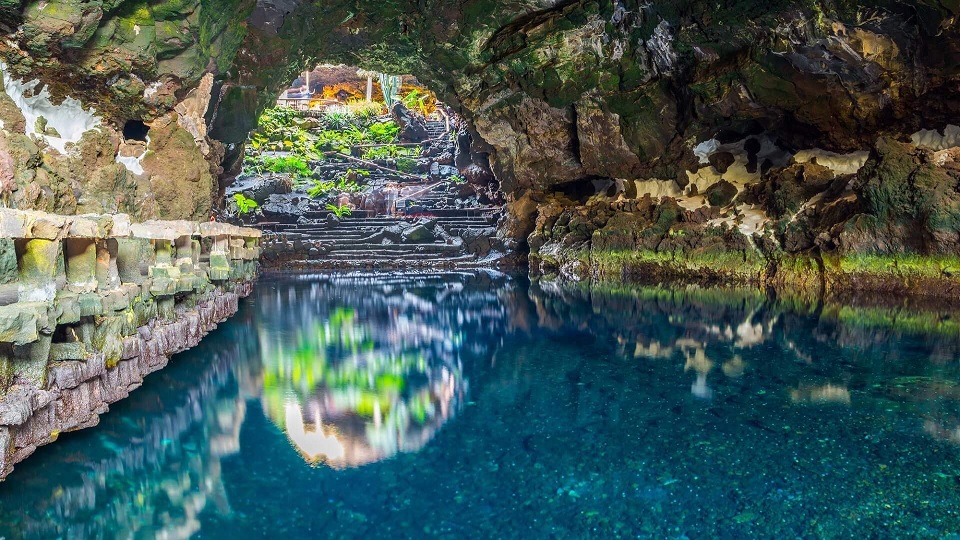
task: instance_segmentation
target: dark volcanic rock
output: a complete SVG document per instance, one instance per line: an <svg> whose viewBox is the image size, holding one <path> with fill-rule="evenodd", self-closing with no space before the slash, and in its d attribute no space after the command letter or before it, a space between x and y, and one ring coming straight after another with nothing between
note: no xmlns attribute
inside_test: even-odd
<svg viewBox="0 0 960 540"><path fill-rule="evenodd" d="M724 179L710 186L705 190L704 195L711 206L726 206L731 203L738 192L737 187Z"/></svg>
<svg viewBox="0 0 960 540"><path fill-rule="evenodd" d="M265 217L272 218L285 218L294 221L306 212L310 210L313 202L310 198L302 195L289 193L285 194L277 194L269 195L264 203L259 207Z"/></svg>
<svg viewBox="0 0 960 540"><path fill-rule="evenodd" d="M735 158L733 154L729 152L717 152L710 155L708 159L711 165L721 174L726 173L729 167L735 162Z"/></svg>
<svg viewBox="0 0 960 540"><path fill-rule="evenodd" d="M420 116L411 112L401 102L396 102L391 109L391 115L394 121L400 128L399 137L402 142L420 142L427 139L429 135L424 119Z"/></svg>
<svg viewBox="0 0 960 540"><path fill-rule="evenodd" d="M259 205L263 205L271 195L283 195L291 193L292 185L290 178L278 175L267 175L263 176L252 176L239 178L226 189L225 193L228 198L238 193L242 194L246 197L254 199Z"/></svg>
<svg viewBox="0 0 960 540"><path fill-rule="evenodd" d="M53 18L35 10L12 8L23 21L0 45L0 53L16 77L50 83L55 100L72 94L116 126L129 119L152 121L168 113L210 73L220 80L206 99L214 137L228 145L241 139L254 91L261 107L269 103L305 58L370 66L387 72L414 73L467 118L473 141L462 141L459 156L483 146L504 189L509 193L597 176L620 178L640 176L682 179L682 171L696 165L690 146L722 132L751 134L761 125L792 147L842 151L866 148L882 130L909 134L921 127L941 128L960 113L954 57L960 52L960 28L952 23L960 13L955 3L905 0L878 10L875 2L785 1L713 3L701 0L543 4L526 0L509 4L482 1L465 8L460 3L442 0L425 9L416 3L383 4L322 0L264 3L251 0L223 0L216 5L217 18L196 17L199 0L147 10L135 22L145 33L128 32L132 4L123 0L111 10L70 10ZM427 136L407 112L402 120L408 138L415 141ZM717 156L715 165L721 172L728 158Z"/></svg>
<svg viewBox="0 0 960 540"><path fill-rule="evenodd" d="M9 97L0 93L0 194L4 204L62 212L123 211L145 216L206 218L219 192L216 178L233 178L248 117L269 104L305 61L343 62L393 73L413 73L462 116L455 154L431 147L422 168L454 162L481 202L508 202L501 233L517 245L537 246L530 260L575 276L590 275L674 275L681 268L715 277L744 270L754 282L764 271L780 280L816 265L820 276L838 275L895 274L912 283L953 275L960 241L956 165L945 129L960 118L960 27L957 1L905 0L893 2L802 0L715 2L703 0L600 2L411 2L217 0L212 7L198 0L142 5L122 0L102 9L68 4L54 16L27 3L7 3L0 50L10 80L42 80L56 104L69 96L94 109L100 128L73 142L70 152L59 152L31 140ZM688 174L706 174L706 164L724 177L705 192L712 205L728 207L741 188L745 211L716 214L693 210L670 185L643 204L643 190L625 189L632 217L609 217L592 186L650 180L688 186ZM872 150L871 158L853 183L824 164L779 159L802 149L818 149L823 157ZM264 200L265 216L301 216L311 203L275 193ZM393 109L407 141L427 138L423 122L401 106ZM146 146L142 175L116 163L116 153ZM121 133L128 120L149 127L150 145L124 141ZM906 145L920 129L939 130L949 145ZM742 141L740 154L704 151ZM594 244L629 247L630 253L609 253ZM789 257L810 257L792 267ZM747 161L744 181L739 160Z"/></svg>

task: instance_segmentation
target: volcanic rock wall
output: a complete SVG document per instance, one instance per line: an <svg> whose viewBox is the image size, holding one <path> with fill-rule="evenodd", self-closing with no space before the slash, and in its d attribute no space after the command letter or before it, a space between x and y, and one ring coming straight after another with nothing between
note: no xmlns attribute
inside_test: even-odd
<svg viewBox="0 0 960 540"><path fill-rule="evenodd" d="M754 284L816 297L851 290L862 290L960 297L960 192L960 147L945 147L944 137L922 140L918 134L911 143L881 138L871 152L834 155L812 152L765 157L761 151L758 157L768 165L757 167L758 153L715 151L707 156L708 163L682 190L672 180L608 185L608 191L581 201L563 194L540 197L538 218L529 239L531 272L578 280Z"/></svg>
<svg viewBox="0 0 960 540"><path fill-rule="evenodd" d="M54 441L61 432L94 426L109 404L123 398L140 385L146 375L165 366L171 355L196 345L205 334L236 311L239 298L248 295L258 271L259 231L215 223L159 221L131 224L126 215L65 217L34 212L0 210L0 422L0 478L9 474L15 464L33 453L38 446Z"/></svg>
<svg viewBox="0 0 960 540"><path fill-rule="evenodd" d="M501 231L522 252L544 202L561 192L580 205L606 181L617 183L611 197L670 199L701 214L779 198L776 182L789 184L790 212L775 202L754 217L759 230L817 197L826 177L815 171L799 180L789 167L826 166L835 179L857 173L869 154L881 162L890 144L955 139L932 151L957 146L954 127L960 114L960 6L931 0L839 1L835 0L701 1L580 0L556 2L468 0L403 0L360 4L338 0L233 0L144 3L40 0L2 3L0 18L6 37L0 44L7 98L0 99L0 182L16 206L63 211L126 211L141 217L200 217L217 197L216 177L227 183L238 170L244 138L256 114L294 74L322 59L397 73L412 73L467 117L476 151L488 153L499 183L512 203ZM853 204L833 205L831 219L805 220L814 239L825 232L835 244L838 232L826 229L865 212L878 218L858 220L857 252L880 256L932 257L952 250L958 231L939 209L932 223L924 217L934 201L904 206L877 196L905 185L904 195L932 192L937 201L951 200L957 186L949 174L928 176L934 184L913 185L909 167L881 174L881 190L851 188ZM798 249L817 261L824 247L780 237L776 249ZM921 238L888 239L926 219ZM80 124L60 121L64 109L88 111ZM150 127L144 141L130 138L127 125ZM47 93L26 88L34 77L49 85ZM646 234L640 221L633 232ZM889 203L898 210L877 210Z"/></svg>

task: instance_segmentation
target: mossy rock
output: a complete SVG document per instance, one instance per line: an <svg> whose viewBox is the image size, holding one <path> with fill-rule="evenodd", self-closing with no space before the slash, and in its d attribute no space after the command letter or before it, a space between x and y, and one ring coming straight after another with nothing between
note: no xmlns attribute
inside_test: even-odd
<svg viewBox="0 0 960 540"><path fill-rule="evenodd" d="M725 180L722 180L710 186L705 190L704 194L708 202L712 206L723 207L729 205L737 195L738 191L737 187L731 183Z"/></svg>

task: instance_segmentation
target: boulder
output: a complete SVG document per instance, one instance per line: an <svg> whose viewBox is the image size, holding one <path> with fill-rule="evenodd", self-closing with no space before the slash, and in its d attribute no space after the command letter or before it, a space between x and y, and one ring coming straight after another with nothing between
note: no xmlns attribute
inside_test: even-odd
<svg viewBox="0 0 960 540"><path fill-rule="evenodd" d="M276 218L284 218L295 219L301 216L309 210L312 202L308 197L288 193L286 194L277 194L269 195L264 203L260 208L265 217Z"/></svg>
<svg viewBox="0 0 960 540"><path fill-rule="evenodd" d="M244 176L240 177L231 185L225 190L225 194L228 199L233 197L234 194L240 193L247 197L255 200L260 205L264 204L270 195L291 193L292 189L292 183L289 177L278 175L271 174L263 176Z"/></svg>
<svg viewBox="0 0 960 540"><path fill-rule="evenodd" d="M722 174L726 173L729 167L734 164L735 158L732 152L722 151L713 153L708 156L709 163L714 167L718 173Z"/></svg>
<svg viewBox="0 0 960 540"><path fill-rule="evenodd" d="M725 180L722 180L710 186L705 190L704 194L708 202L712 206L717 206L721 207L729 205L737 195L738 191L736 186Z"/></svg>
<svg viewBox="0 0 960 540"><path fill-rule="evenodd" d="M432 228L426 226L422 223L418 223L406 229L402 232L402 241L408 243L425 243L435 241L437 237Z"/></svg>
<svg viewBox="0 0 960 540"><path fill-rule="evenodd" d="M408 142L420 142L426 140L429 136L424 119L408 110L402 103L396 102L391 110L391 115L394 121L400 128L399 137L401 141Z"/></svg>

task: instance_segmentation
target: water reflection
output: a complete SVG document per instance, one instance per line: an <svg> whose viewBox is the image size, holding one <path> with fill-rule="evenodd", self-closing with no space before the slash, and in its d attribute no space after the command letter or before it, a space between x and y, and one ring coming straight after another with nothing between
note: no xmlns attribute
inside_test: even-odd
<svg viewBox="0 0 960 540"><path fill-rule="evenodd" d="M265 279L239 314L105 415L97 428L65 436L21 465L0 488L0 536L7 538L174 538L521 537L516 531L550 531L557 537L905 537L929 530L934 538L960 530L960 340L951 308L915 309L883 304L802 305L768 298L753 291L654 288L606 290L539 284L483 273L412 276L334 275Z"/></svg>
<svg viewBox="0 0 960 540"><path fill-rule="evenodd" d="M339 468L358 466L421 448L461 408L468 385L462 366L464 354L486 354L490 339L473 336L491 315L502 320L503 312L492 311L477 290L464 298L465 281L454 276L438 279L425 276L397 281L382 276L315 276L291 286L277 287L258 296L258 306L268 324L256 328L265 375L261 402L265 413L286 434L306 461ZM473 275L466 280L476 286Z"/></svg>
<svg viewBox="0 0 960 540"><path fill-rule="evenodd" d="M868 404L909 401L921 405L926 417L916 428L938 439L960 444L960 343L960 310L948 305L910 306L895 298L813 305L774 300L752 289L648 288L617 290L571 287L551 282L533 285L530 293L543 328L588 327L593 334L610 333L621 355L653 361L681 363L683 373L691 376L690 395L707 401L716 397L712 384L723 382L714 375L719 369L725 379L749 378L751 369L778 370L777 383L793 405L852 405L855 398ZM764 376L757 373L755 383Z"/></svg>
<svg viewBox="0 0 960 540"><path fill-rule="evenodd" d="M232 510L222 477L222 461L240 451L239 433L247 414L246 401L260 392L256 365L241 361L257 355L256 342L250 338L240 325L227 325L213 334L223 339L216 344L206 341L180 362L172 362L167 368L149 378L149 383L132 394L135 398L113 405L95 429L63 435L56 445L39 449L35 458L18 465L16 473L0 486L0 536L7 538L64 538L73 539L150 537L174 539L187 539L201 530L200 516L205 510L228 515ZM247 310L239 316L249 322L251 313Z"/></svg>

